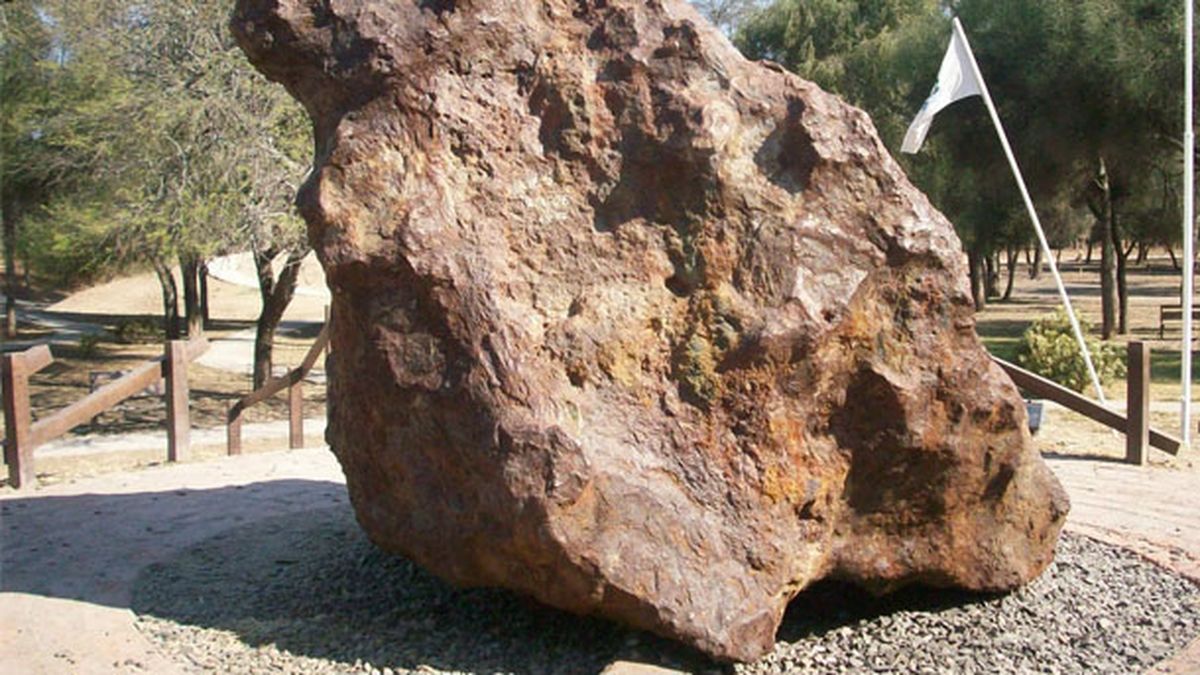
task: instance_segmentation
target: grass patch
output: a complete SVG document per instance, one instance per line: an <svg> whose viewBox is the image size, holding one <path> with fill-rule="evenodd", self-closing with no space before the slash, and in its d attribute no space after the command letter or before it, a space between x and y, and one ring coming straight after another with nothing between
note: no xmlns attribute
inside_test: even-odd
<svg viewBox="0 0 1200 675"><path fill-rule="evenodd" d="M1015 363L1019 346L1019 338L1013 337L994 337L980 336L983 342L985 347L991 355L1011 363Z"/></svg>
<svg viewBox="0 0 1200 675"><path fill-rule="evenodd" d="M1180 383L1181 359L1181 351L1175 350L1160 349L1151 351L1151 381L1155 383L1171 383L1176 384ZM1200 361L1193 357L1192 370L1192 380L1195 381L1200 374Z"/></svg>

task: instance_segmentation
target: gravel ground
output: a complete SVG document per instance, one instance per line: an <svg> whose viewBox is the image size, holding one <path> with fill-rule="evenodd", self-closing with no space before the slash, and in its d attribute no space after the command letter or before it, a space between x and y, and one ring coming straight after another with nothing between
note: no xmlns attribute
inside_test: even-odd
<svg viewBox="0 0 1200 675"><path fill-rule="evenodd" d="M1120 549L1068 534L1062 541L1057 562L1035 583L1007 597L985 597L915 588L878 600L844 585L820 584L792 603L773 653L752 665L721 666L673 643L597 620L582 619L544 608L501 590L454 590L405 561L379 552L362 536L347 506L274 519L231 531L192 548L174 560L148 568L136 583L133 605L140 629L169 656L198 670L233 673L448 672L593 673L616 659L641 661L700 673L861 672L905 673L1138 672L1178 651L1200 633L1200 588Z"/></svg>

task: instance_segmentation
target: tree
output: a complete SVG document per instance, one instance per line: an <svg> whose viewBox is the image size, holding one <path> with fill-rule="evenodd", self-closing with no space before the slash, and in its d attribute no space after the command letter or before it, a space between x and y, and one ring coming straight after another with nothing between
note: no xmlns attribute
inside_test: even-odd
<svg viewBox="0 0 1200 675"><path fill-rule="evenodd" d="M692 4L711 22L727 34L732 35L747 18L760 8L763 3L759 0L692 0Z"/></svg>
<svg viewBox="0 0 1200 675"><path fill-rule="evenodd" d="M31 7L24 5L0 5L0 217L3 227L5 277L5 337L14 337L17 330L15 307L16 287L15 260L19 212L37 200L48 178L37 171L38 163L30 156L36 154L36 110L45 103L47 84L41 61L52 49L48 32Z"/></svg>
<svg viewBox="0 0 1200 675"><path fill-rule="evenodd" d="M294 293L300 261L308 251L303 226L290 205L306 168L305 159L311 144L305 116L280 87L267 82L250 67L226 30L226 8L199 0L172 2L157 0L144 6L145 34L131 44L138 66L136 78L154 108L160 135L166 141L159 149L161 182L155 201L157 214L151 234L166 241L160 252L178 259L183 283L183 302L191 336L203 330L203 314L199 280L204 261L218 253L248 246L255 262L263 304L256 329L254 387L262 386L271 373L274 333ZM281 255L288 259L277 276L270 264ZM171 277L160 273L167 297Z"/></svg>
<svg viewBox="0 0 1200 675"><path fill-rule="evenodd" d="M1025 146L1037 149L1039 159L1060 176L1073 177L1098 225L1101 250L1102 337L1126 331L1128 296L1124 270L1137 232L1123 223L1127 213L1134 210L1146 188L1139 178L1175 151L1167 139L1178 132L1177 112L1182 105L1176 80L1182 64L1178 34L1182 10L1168 3L1150 3L1137 0L1095 0L1085 3L1062 0L1015 0L1004 3L963 0L956 5L967 24L973 26L976 52L998 97L1012 102L1005 108Z"/></svg>
<svg viewBox="0 0 1200 675"><path fill-rule="evenodd" d="M249 66L226 28L226 7L200 0L142 0L132 3L104 0L87 3L87 11L77 11L74 2L32 2L34 16L49 33L69 70L95 70L114 94L100 107L85 97L62 97L59 108L40 111L38 123L80 148L103 148L103 171L84 172L77 190L54 190L42 209L38 237L47 244L47 256L65 255L47 264L77 271L146 265L156 272L162 289L165 334L171 339L182 334L178 319L181 302L190 336L204 331L204 262L216 255L252 247L256 263L279 252L299 260L308 249L291 201L307 167L312 138L301 110L278 86L269 83ZM256 348L256 385L269 373L274 331L295 289L296 274L287 264L278 278L271 273L269 260L260 269L264 301ZM65 143L43 144L52 158L64 154ZM172 272L178 265L182 289ZM86 259L63 262L73 254Z"/></svg>
<svg viewBox="0 0 1200 675"><path fill-rule="evenodd" d="M1145 209L1145 174L1178 158L1180 91L1176 83L1182 60L1178 34L1181 9L1172 4L1129 0L1006 0L952 0L944 3L915 0L779 0L745 23L736 41L749 56L773 58L869 111L888 147L897 148L905 127L926 95L950 34L949 15L957 12L970 30L974 51L995 98L1036 200L1042 204L1072 200L1089 207L1102 235L1103 336L1107 337L1127 324L1117 316L1128 303L1123 276L1132 242L1141 237L1135 226ZM972 281L977 287L995 247L1012 247L1019 239L1008 215L1017 199L1008 170L996 144L979 142L995 135L977 99L969 99L942 112L919 160L902 159L912 178L954 222L971 258ZM976 304L982 305L986 295L976 287Z"/></svg>
<svg viewBox="0 0 1200 675"><path fill-rule="evenodd" d="M237 219L246 186L237 164L245 139L236 85L240 63L230 56L232 41L224 27L224 9L212 3L163 1L145 2L140 8L138 30L129 33L135 38L125 43L143 107L140 119L155 132L157 143L149 146L147 155L158 165L145 176L148 231L142 232L142 240L155 242L155 265L166 299L181 297L170 271L177 262L181 273L183 306L189 336L201 334L204 328L200 294L200 271L207 259L235 245L238 240ZM178 333L173 317L167 316L167 333Z"/></svg>
<svg viewBox="0 0 1200 675"><path fill-rule="evenodd" d="M258 125L256 132L247 134L255 143L244 158L244 179L255 188L246 192L240 216L241 228L249 242L258 280L262 307L257 323L253 374L254 388L262 387L271 376L275 333L286 309L294 296L301 264L310 250L304 226L291 207L291 202L299 187L298 180L304 173L308 136L296 131L307 127L306 118L298 106L292 105L280 86L258 89L260 96L257 101L243 101L248 120ZM277 273L273 267L282 258L282 264Z"/></svg>
<svg viewBox="0 0 1200 675"><path fill-rule="evenodd" d="M127 88L102 65L104 58L98 51L80 46L68 49L65 28L49 10L51 3L38 4L24 2L0 4L0 196L3 224L6 281L5 336L15 334L16 257L28 223L36 218L48 202L62 195L82 193L109 156L112 138L95 132L89 121L101 118L113 119ZM101 24L105 13L90 5L74 8L74 16Z"/></svg>

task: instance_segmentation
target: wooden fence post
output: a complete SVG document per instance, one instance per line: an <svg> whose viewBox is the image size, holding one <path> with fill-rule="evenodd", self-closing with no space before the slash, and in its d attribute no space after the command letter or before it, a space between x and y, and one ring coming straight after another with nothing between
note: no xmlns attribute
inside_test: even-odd
<svg viewBox="0 0 1200 675"><path fill-rule="evenodd" d="M5 354L0 369L2 380L5 427L5 438L4 455L8 470L8 482L11 487L18 488L32 484L36 477L33 464L31 437L32 420L28 386L28 374L22 354Z"/></svg>
<svg viewBox="0 0 1200 675"><path fill-rule="evenodd" d="M331 306L327 304L324 308L324 329L329 331L329 328L332 316ZM326 342L324 350L324 354L327 358L331 349L331 345L332 339Z"/></svg>
<svg viewBox="0 0 1200 675"><path fill-rule="evenodd" d="M228 408L227 413L227 453L230 456L242 454L241 433L241 427L242 421L241 416L242 410L240 404L235 403Z"/></svg>
<svg viewBox="0 0 1200 675"><path fill-rule="evenodd" d="M168 445L168 462L176 462L186 460L190 452L190 434L189 391L187 375L188 359L186 341L174 340L167 343L163 367L165 372Z"/></svg>
<svg viewBox="0 0 1200 675"><path fill-rule="evenodd" d="M303 426L303 382L300 377L288 387L289 421L289 449L299 449L304 447Z"/></svg>
<svg viewBox="0 0 1200 675"><path fill-rule="evenodd" d="M1128 360L1127 373L1127 402L1126 463L1145 465L1149 443L1150 363L1150 349L1142 341L1130 341L1127 347Z"/></svg>
<svg viewBox="0 0 1200 675"><path fill-rule="evenodd" d="M241 415L249 408L274 396L286 388L288 392L289 418L289 447L293 449L302 448L304 444L303 431L303 379L313 368L322 351L329 347L329 326L325 325L303 359L300 365L290 371L286 375L272 378L261 387L244 396L231 407L227 414L227 441L230 454L239 454L241 449L240 438Z"/></svg>

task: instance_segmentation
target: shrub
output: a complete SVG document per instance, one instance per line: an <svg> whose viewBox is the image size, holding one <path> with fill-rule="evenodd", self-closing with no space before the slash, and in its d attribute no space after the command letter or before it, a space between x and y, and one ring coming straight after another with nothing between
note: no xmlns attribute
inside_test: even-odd
<svg viewBox="0 0 1200 675"><path fill-rule="evenodd" d="M98 355L99 351L99 346L102 339L99 334L85 334L80 336L77 348L79 357L85 359L91 359Z"/></svg>
<svg viewBox="0 0 1200 675"><path fill-rule="evenodd" d="M1033 322L1021 337L1018 345L1017 364L1076 391L1084 391L1090 384L1090 378L1066 312L1060 309ZM1086 322L1079 320L1097 373L1103 383L1125 376L1126 368L1123 351L1119 346L1101 342L1087 336L1090 328Z"/></svg>
<svg viewBox="0 0 1200 675"><path fill-rule="evenodd" d="M162 330L159 322L148 318L133 318L120 321L113 330L114 338L119 342L125 344L139 344L160 342L162 338Z"/></svg>

